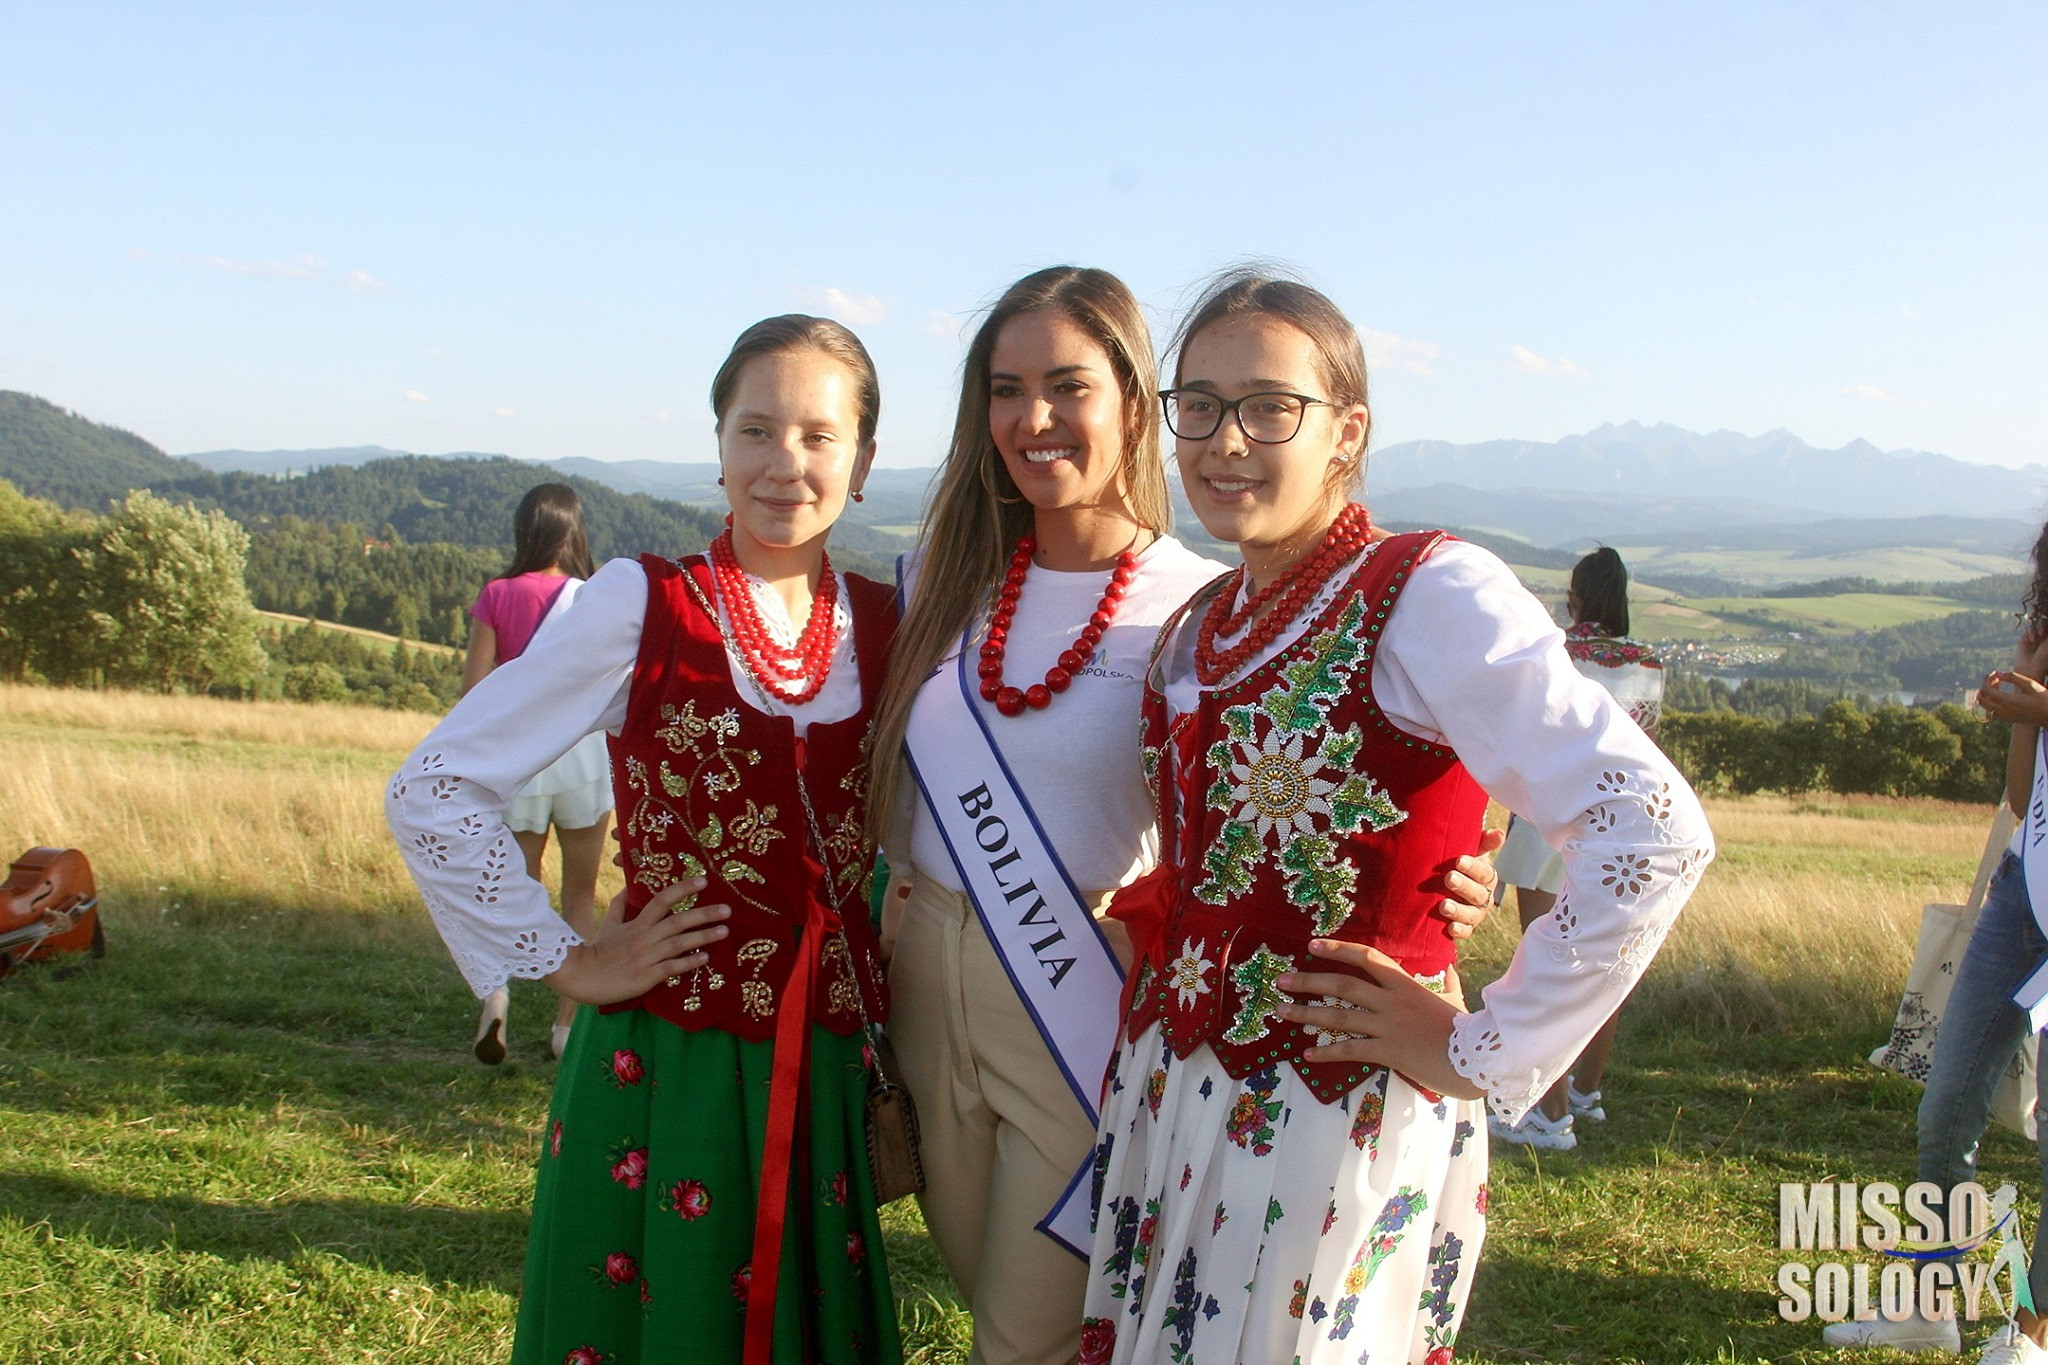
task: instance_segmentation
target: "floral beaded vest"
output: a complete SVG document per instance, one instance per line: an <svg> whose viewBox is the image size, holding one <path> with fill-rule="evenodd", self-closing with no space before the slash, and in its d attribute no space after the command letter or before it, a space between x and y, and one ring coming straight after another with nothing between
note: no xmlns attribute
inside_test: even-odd
<svg viewBox="0 0 2048 1365"><path fill-rule="evenodd" d="M812 899L820 901L834 930L820 945L810 1018L843 1036L860 1028L863 1000L868 1020L879 1023L886 1015L886 993L865 897L870 867L863 838L867 777L864 746L895 627L892 589L855 575L845 576L862 700L858 712L840 721L811 724L801 742L789 717L768 715L736 692L715 607L712 570L701 555L680 562L645 554L650 596L624 724L610 747L627 882L625 918L634 918L655 892L679 879L700 875L710 883L699 900L731 907L728 936L709 947L706 965L607 1010L642 1008L687 1029L720 1028L755 1042L773 1037L779 998L798 957L800 936Z"/></svg>
<svg viewBox="0 0 2048 1365"><path fill-rule="evenodd" d="M1399 731L1372 700L1372 671L1381 633L1412 570L1444 537L1440 531L1390 537L1368 552L1338 596L1285 649L1232 685L1202 691L1197 709L1170 722L1156 662L1147 673L1143 717L1146 773L1157 797L1171 904L1154 952L1134 983L1128 1033L1132 1039L1156 1019L1177 1057L1207 1042L1234 1079L1289 1060L1318 1099L1330 1104L1357 1086L1372 1069L1362 1064L1301 1062L1303 1050L1331 1039L1275 1017L1286 996L1274 983L1293 970L1357 973L1307 953L1311 938L1333 938L1377 947L1418 978L1440 978L1456 957L1442 921L1430 913L1442 898L1440 876L1450 861L1476 847L1488 798L1450 750ZM1160 633L1162 654L1184 616L1205 606L1214 587L1196 596Z"/></svg>

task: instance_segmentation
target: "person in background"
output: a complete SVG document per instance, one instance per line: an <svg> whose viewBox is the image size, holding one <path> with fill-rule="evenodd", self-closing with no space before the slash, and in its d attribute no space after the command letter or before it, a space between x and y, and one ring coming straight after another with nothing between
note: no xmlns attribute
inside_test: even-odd
<svg viewBox="0 0 2048 1365"><path fill-rule="evenodd" d="M1978 1178L1977 1154L1990 1118L1994 1089L2023 1041L2048 1023L2048 934L2044 934L2043 907L2048 904L2048 860L2030 840L2048 827L2048 771L2041 762L2042 729L2048 722L2048 526L2033 547L2033 576L2021 609L2024 625L2011 668L1987 675L1976 699L1988 716L2011 724L2005 798L2020 824L1989 885L1983 906L1957 972L1938 1032L1918 1113L1918 1179L1947 1189ZM2048 1217L2036 1217L2027 1276L2036 1311L2020 1309L1982 1347L1978 1365L2048 1365L2048 1244ZM1905 1320L1833 1323L1823 1330L1825 1344L1958 1353L1962 1347L1956 1318L1929 1318L1916 1304L1916 1313ZM2048 1191L2048 1120L2038 1123L2037 1148ZM2048 1076L2043 1076L2040 1113L2048 1116ZM1967 1230L1950 1228L1950 1239L1963 1238Z"/></svg>
<svg viewBox="0 0 2048 1365"><path fill-rule="evenodd" d="M515 552L508 571L487 583L470 609L472 624L461 689L465 695L496 668L521 656L539 629L566 612L593 570L580 498L572 486L549 482L527 490L514 514ZM560 914L585 939L595 931L595 895L613 797L604 737L593 732L532 779L506 809L505 817L523 855L527 875L539 883L550 826L554 828L561 866ZM473 1048L480 1061L494 1066L505 1058L509 992L502 984L485 997ZM563 1056L578 1002L563 996L550 1035L554 1056Z"/></svg>
<svg viewBox="0 0 2048 1365"><path fill-rule="evenodd" d="M729 524L704 554L611 561L594 575L575 610L472 692L407 759L389 787L386 815L455 962L480 994L514 976L539 978L584 1004L559 1070L539 1161L513 1365L604 1362L608 1365L895 1365L902 1354L864 1132L872 1072L867 1026L885 1022L886 996L867 907L866 738L895 623L891 588L834 569L826 549L830 530L872 464L881 393L868 352L848 329L826 319L790 314L756 323L738 338L710 386ZM544 891L507 868L511 841L500 813L533 774L590 733L612 733L626 891L589 940L551 911Z"/></svg>
<svg viewBox="0 0 2048 1365"><path fill-rule="evenodd" d="M1664 677L1662 662L1650 647L1629 637L1628 570L1616 550L1603 546L1581 558L1572 571L1565 604L1573 623L1566 633L1566 652L1579 672L1599 682L1645 733L1654 739L1661 712ZM1517 1124L1491 1119L1491 1134L1510 1143L1550 1150L1567 1150L1577 1145L1576 1123L1605 1121L1602 1084L1617 1030L1618 1014L1602 1025L1564 1078ZM1515 817L1497 864L1502 886L1513 886L1523 929L1552 912L1563 877L1563 860L1530 822Z"/></svg>

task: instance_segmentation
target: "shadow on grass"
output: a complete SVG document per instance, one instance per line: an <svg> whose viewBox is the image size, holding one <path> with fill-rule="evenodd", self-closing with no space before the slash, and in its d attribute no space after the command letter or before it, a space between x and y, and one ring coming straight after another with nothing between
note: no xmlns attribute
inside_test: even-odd
<svg viewBox="0 0 2048 1365"><path fill-rule="evenodd" d="M82 1239L98 1247L139 1251L162 1250L215 1256L225 1260L265 1259L286 1265L311 1253L325 1253L371 1269L413 1276L430 1283L517 1292L528 1221L526 1211L464 1210L397 1203L311 1199L243 1205L176 1196L144 1196L108 1191L68 1177L0 1174L0 1216L30 1227L45 1225L57 1238Z"/></svg>
<svg viewBox="0 0 2048 1365"><path fill-rule="evenodd" d="M1647 1365L1774 1357L1784 1353L1786 1328L1762 1293L1744 1293L1700 1276L1669 1272L1619 1274L1598 1269L1569 1269L1527 1255L1500 1252L1489 1245L1481 1261L1470 1310L1458 1342L1459 1352L1499 1361L1589 1362L1639 1361Z"/></svg>

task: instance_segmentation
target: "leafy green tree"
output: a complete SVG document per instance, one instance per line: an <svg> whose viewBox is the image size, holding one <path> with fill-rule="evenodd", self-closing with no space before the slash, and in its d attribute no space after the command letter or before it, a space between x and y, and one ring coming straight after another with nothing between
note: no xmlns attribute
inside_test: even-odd
<svg viewBox="0 0 2048 1365"><path fill-rule="evenodd" d="M116 507L89 544L72 552L88 587L87 632L81 658L107 683L156 689L246 687L263 671L265 660L256 636L256 620L243 577L248 534L218 511L204 512L137 490Z"/></svg>

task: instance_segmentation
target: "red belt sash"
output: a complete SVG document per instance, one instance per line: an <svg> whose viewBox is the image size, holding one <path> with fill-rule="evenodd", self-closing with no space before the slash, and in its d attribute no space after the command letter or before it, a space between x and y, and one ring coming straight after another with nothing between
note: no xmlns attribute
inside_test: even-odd
<svg viewBox="0 0 2048 1365"><path fill-rule="evenodd" d="M780 1264L801 1108L808 1081L808 1051L813 998L825 940L842 931L838 914L813 896L797 946L797 957L778 1004L768 1112L756 1213L744 1339L744 1365L770 1365Z"/></svg>

